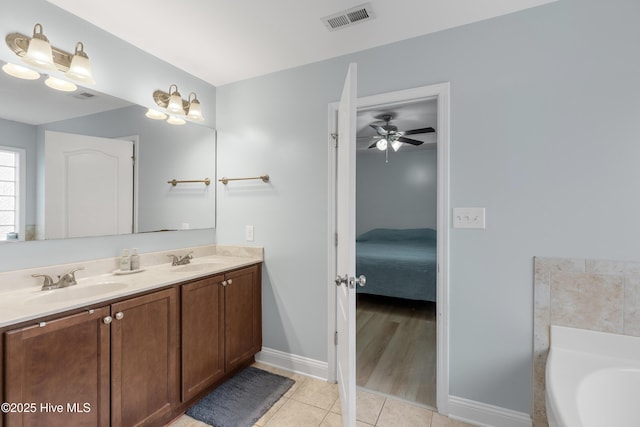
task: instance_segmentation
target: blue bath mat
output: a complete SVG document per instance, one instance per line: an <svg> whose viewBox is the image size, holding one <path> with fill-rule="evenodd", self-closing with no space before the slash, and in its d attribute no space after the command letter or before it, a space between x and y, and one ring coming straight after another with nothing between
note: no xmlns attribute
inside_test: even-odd
<svg viewBox="0 0 640 427"><path fill-rule="evenodd" d="M269 409L295 382L291 379L249 366L235 375L206 396L186 412L188 416L216 427L242 427L253 426Z"/></svg>

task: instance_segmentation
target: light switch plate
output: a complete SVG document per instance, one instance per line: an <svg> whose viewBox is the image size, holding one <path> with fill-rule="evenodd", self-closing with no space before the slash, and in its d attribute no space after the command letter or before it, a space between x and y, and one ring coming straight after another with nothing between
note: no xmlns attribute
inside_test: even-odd
<svg viewBox="0 0 640 427"><path fill-rule="evenodd" d="M464 228L485 229L485 208L479 208L476 207L472 208L453 208L453 228Z"/></svg>

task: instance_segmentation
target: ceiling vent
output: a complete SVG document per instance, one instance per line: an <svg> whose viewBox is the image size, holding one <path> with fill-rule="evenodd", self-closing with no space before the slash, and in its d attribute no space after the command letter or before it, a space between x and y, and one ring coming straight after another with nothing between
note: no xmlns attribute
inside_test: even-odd
<svg viewBox="0 0 640 427"><path fill-rule="evenodd" d="M365 3L356 7L321 18L322 21L329 30L333 31L351 26L357 23L368 21L376 17L372 7L369 3Z"/></svg>
<svg viewBox="0 0 640 427"><path fill-rule="evenodd" d="M70 95L73 97L77 99L84 100L89 99L95 96L94 94L87 92L81 92L76 94Z"/></svg>

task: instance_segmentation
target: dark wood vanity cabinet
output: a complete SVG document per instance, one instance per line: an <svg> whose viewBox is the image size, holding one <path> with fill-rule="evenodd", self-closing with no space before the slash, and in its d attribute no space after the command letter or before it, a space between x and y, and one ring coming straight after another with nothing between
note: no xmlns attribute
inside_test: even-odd
<svg viewBox="0 0 640 427"><path fill-rule="evenodd" d="M110 426L109 404L110 398L110 326L102 320L110 314L108 306L9 331L5 335L5 402L15 406L5 415L6 427L56 426Z"/></svg>
<svg viewBox="0 0 640 427"><path fill-rule="evenodd" d="M4 354L4 362L1 366L3 402L34 405L0 416L0 427L65 426L155 426L167 423L235 370L250 363L262 346L261 305L261 264L248 267L169 287L165 289L120 300L99 308L92 308L43 322L36 320L27 325L3 329L4 340L0 340L0 354Z"/></svg>
<svg viewBox="0 0 640 427"><path fill-rule="evenodd" d="M24 405L14 413L6 414L6 427L128 426L161 424L172 416L172 410L179 401L178 377L179 373L177 290L172 288L49 321L5 332L5 371L12 374L5 376L5 401ZM25 411L24 404L34 404Z"/></svg>
<svg viewBox="0 0 640 427"><path fill-rule="evenodd" d="M181 336L182 368L182 400L187 401L223 377L225 372L224 361L224 290L221 284L224 280L224 274L207 278L181 286L182 322Z"/></svg>
<svg viewBox="0 0 640 427"><path fill-rule="evenodd" d="M238 367L261 350L262 343L261 276L261 270L257 265L249 268L233 271L225 275L226 284L224 288L225 294L224 300L225 324L225 371L231 371Z"/></svg>
<svg viewBox="0 0 640 427"><path fill-rule="evenodd" d="M111 309L112 316L111 331L111 404L112 426L158 425L170 418L172 411L179 401L179 327L177 290L172 288L112 304Z"/></svg>
<svg viewBox="0 0 640 427"><path fill-rule="evenodd" d="M261 268L257 265L223 274L209 277L181 286L182 304L182 393L183 401L188 400L215 383L226 374L247 363L261 348L262 343L261 308Z"/></svg>

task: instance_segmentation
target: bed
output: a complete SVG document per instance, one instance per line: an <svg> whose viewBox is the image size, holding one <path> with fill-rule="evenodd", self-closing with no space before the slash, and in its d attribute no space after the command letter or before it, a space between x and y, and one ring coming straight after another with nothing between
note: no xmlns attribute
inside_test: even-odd
<svg viewBox="0 0 640 427"><path fill-rule="evenodd" d="M436 301L436 274L437 270L436 241L436 231L428 228L414 229L386 229L381 228L371 230L358 236L356 240L356 275L366 275L366 287L357 287L357 293L370 294L415 300Z"/></svg>

